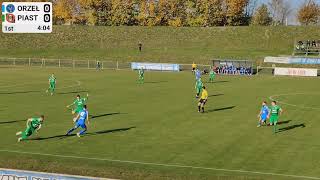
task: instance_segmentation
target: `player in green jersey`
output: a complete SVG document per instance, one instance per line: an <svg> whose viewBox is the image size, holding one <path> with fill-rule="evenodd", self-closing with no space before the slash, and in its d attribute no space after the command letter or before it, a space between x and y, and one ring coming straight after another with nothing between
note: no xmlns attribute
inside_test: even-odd
<svg viewBox="0 0 320 180"><path fill-rule="evenodd" d="M29 118L27 121L26 127L27 126L26 130L22 132L22 131L16 133L17 136L21 136L20 135L22 136L18 138L18 142L23 141L21 140L25 140L29 137L36 132L36 133L41 129L41 125L43 124L44 119L44 115L39 116L41 117L35 118Z"/></svg>
<svg viewBox="0 0 320 180"><path fill-rule="evenodd" d="M215 73L212 68L209 74L209 82L213 83L212 82L214 81L216 73L215 75Z"/></svg>
<svg viewBox="0 0 320 180"><path fill-rule="evenodd" d="M139 83L143 84L144 82L144 70L145 69L141 68L138 70L139 78Z"/></svg>
<svg viewBox="0 0 320 180"><path fill-rule="evenodd" d="M201 78L199 78L196 82L195 88L196 90L196 98L199 98L199 96L202 90L203 84L201 80Z"/></svg>
<svg viewBox="0 0 320 180"><path fill-rule="evenodd" d="M49 78L48 84L49 82L49 87L46 92L48 93L50 90L51 95L53 95L56 87L56 79L53 73L52 74Z"/></svg>
<svg viewBox="0 0 320 180"><path fill-rule="evenodd" d="M273 101L268 115L268 118L270 122L270 126L274 126L275 127L273 129L275 134L277 131L277 126L276 128L279 118L279 117L282 113L283 111L281 107L277 105L276 101Z"/></svg>
<svg viewBox="0 0 320 180"><path fill-rule="evenodd" d="M81 98L80 95L77 95L76 98L73 103L67 106L67 108L70 108L70 106L73 106L72 113L73 114L77 114L83 110L84 106L84 104L85 106L88 99L89 95L88 93L86 97L87 98Z"/></svg>

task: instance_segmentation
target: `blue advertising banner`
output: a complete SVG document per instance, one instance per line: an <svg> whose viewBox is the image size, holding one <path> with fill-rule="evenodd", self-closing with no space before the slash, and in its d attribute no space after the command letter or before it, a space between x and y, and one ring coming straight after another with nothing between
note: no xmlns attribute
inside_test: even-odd
<svg viewBox="0 0 320 180"><path fill-rule="evenodd" d="M0 167L0 180L94 180L103 179L101 178L96 178L90 177L78 176L66 175L49 173L45 173L30 171L15 170L7 169L1 169Z"/></svg>
<svg viewBox="0 0 320 180"><path fill-rule="evenodd" d="M269 63L276 63L289 64L293 64L310 65L320 65L320 58L302 57L265 57L264 62Z"/></svg>

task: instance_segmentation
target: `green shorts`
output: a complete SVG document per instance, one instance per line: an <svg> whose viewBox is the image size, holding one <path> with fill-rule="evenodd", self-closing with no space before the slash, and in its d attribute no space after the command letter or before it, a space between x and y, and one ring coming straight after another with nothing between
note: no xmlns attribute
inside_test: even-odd
<svg viewBox="0 0 320 180"><path fill-rule="evenodd" d="M272 124L276 124L278 122L279 118L279 116L273 116L275 115L271 116L270 117L270 123Z"/></svg>
<svg viewBox="0 0 320 180"><path fill-rule="evenodd" d="M21 135L22 139L26 139L30 136L35 132L35 129L31 127L29 127L23 132L22 133L22 137Z"/></svg>
<svg viewBox="0 0 320 180"><path fill-rule="evenodd" d="M55 89L56 86L55 83L50 83L50 87L51 89Z"/></svg>
<svg viewBox="0 0 320 180"><path fill-rule="evenodd" d="M83 110L83 107L80 108L80 107L77 108L73 111L78 114L79 113Z"/></svg>

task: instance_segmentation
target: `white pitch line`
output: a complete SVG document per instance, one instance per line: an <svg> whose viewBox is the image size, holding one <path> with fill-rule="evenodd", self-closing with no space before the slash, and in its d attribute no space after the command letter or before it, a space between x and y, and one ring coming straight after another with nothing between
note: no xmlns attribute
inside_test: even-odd
<svg viewBox="0 0 320 180"><path fill-rule="evenodd" d="M237 170L230 169L214 168L207 167L193 166L186 165L170 164L155 163L145 162L134 161L120 160L101 158L86 157L78 156L64 155L52 154L42 153L26 152L18 151L4 150L0 150L0 152L16 153L21 154L37 155L63 158L80 159L90 160L103 161L113 162L124 163L135 164L144 165L159 166L166 167L185 168L196 169L207 170L216 171L231 172L236 173L255 174L273 176L289 177L290 178L305 179L320 180L320 177L305 176L299 175L282 174L278 173L261 172L257 171Z"/></svg>
<svg viewBox="0 0 320 180"><path fill-rule="evenodd" d="M78 83L76 85L72 85L59 88L55 88L58 90L70 88L81 86L81 81L77 81L79 80L75 81Z"/></svg>
<svg viewBox="0 0 320 180"><path fill-rule="evenodd" d="M319 110L320 108L309 107L307 106L301 106L294 104L287 103L285 102L276 100L275 97L285 96L292 95L300 95L315 94L320 94L318 93L290 93L286 94L283 94L273 95L268 98L273 101L277 101L278 103L290 106L297 107L305 109L308 109Z"/></svg>

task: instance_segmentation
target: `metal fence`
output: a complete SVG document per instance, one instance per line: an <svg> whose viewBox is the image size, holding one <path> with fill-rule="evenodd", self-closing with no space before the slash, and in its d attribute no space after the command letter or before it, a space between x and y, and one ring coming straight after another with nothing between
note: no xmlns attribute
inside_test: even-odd
<svg viewBox="0 0 320 180"><path fill-rule="evenodd" d="M130 62L110 61L87 60L83 60L63 59L58 59L36 58L6 58L0 57L0 66L19 67L19 66L24 67L46 67L67 68L73 68L92 69L96 69L97 67L98 61L100 64L100 68L103 69L130 69L131 67Z"/></svg>
<svg viewBox="0 0 320 180"><path fill-rule="evenodd" d="M100 65L100 69L110 69L114 70L123 69L131 69L131 62L116 61L92 60L86 60L64 59L58 59L36 58L10 58L0 57L0 66L5 67L41 67L64 68L73 68L92 69L96 69L99 61ZM180 64L180 70L183 71L191 71L192 69L192 65L190 64ZM202 71L206 69L209 70L211 66L209 65L200 65L202 64L196 66Z"/></svg>

